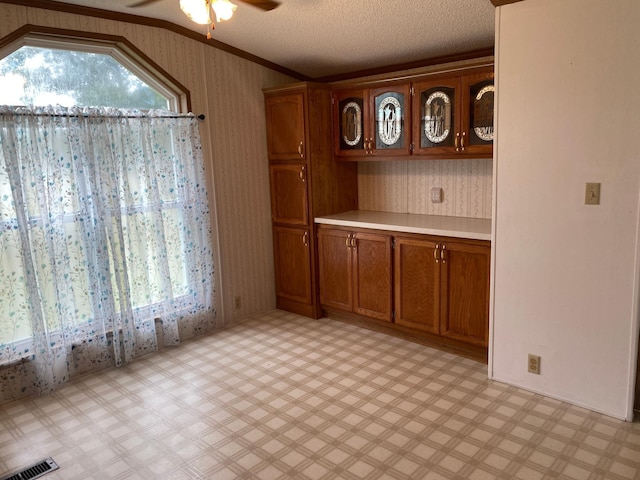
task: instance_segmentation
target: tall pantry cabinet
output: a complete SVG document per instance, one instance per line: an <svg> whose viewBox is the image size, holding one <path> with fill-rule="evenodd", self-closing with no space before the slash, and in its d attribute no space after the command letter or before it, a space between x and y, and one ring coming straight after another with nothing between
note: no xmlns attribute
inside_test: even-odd
<svg viewBox="0 0 640 480"><path fill-rule="evenodd" d="M332 156L333 143L331 113L331 89L325 85L303 82L283 87L264 89L271 198L276 296L277 308L313 318L320 318L321 312L318 297L317 266L317 234L313 218L357 209L357 165L340 162L334 162Z"/></svg>

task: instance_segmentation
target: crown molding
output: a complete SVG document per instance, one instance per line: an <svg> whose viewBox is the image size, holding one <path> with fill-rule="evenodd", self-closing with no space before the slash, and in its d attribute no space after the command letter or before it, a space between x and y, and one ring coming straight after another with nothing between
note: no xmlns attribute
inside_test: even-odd
<svg viewBox="0 0 640 480"><path fill-rule="evenodd" d="M516 3L521 1L523 0L490 0L494 7L497 7L509 4Z"/></svg>

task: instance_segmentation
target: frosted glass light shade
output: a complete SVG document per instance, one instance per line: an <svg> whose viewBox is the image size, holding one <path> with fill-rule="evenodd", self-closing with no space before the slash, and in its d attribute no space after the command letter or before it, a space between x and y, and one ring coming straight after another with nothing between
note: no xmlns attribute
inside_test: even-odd
<svg viewBox="0 0 640 480"><path fill-rule="evenodd" d="M191 20L199 24L207 24L211 23L209 5L209 1L205 0L180 0L180 8L185 15Z"/></svg>
<svg viewBox="0 0 640 480"><path fill-rule="evenodd" d="M212 4L212 8L216 14L216 18L217 22L229 20L232 16L237 7L237 6L228 0L213 0Z"/></svg>

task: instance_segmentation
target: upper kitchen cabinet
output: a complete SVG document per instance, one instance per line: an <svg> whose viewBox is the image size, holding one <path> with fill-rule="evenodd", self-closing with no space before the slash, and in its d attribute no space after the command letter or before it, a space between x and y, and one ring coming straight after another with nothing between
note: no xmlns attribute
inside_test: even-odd
<svg viewBox="0 0 640 480"><path fill-rule="evenodd" d="M483 67L453 76L443 75L419 81L414 84L413 108L413 129L414 155L443 158L483 158L492 156L494 131L493 121L494 101L494 76L492 67Z"/></svg>
<svg viewBox="0 0 640 480"><path fill-rule="evenodd" d="M368 132L365 136L365 110L368 114L368 92L364 89L333 91L334 142L334 148L336 156L347 157L357 157L366 155L368 152Z"/></svg>
<svg viewBox="0 0 640 480"><path fill-rule="evenodd" d="M305 133L305 97L304 92L293 92L277 96L270 96L265 99L265 106L267 130L268 154L270 160L287 160L304 161L306 156Z"/></svg>
<svg viewBox="0 0 640 480"><path fill-rule="evenodd" d="M379 88L369 91L369 110L370 114L369 121L370 130L369 139L369 155L374 156L394 156L409 155L411 146L410 113L411 102L410 91L410 85L405 83L399 85Z"/></svg>
<svg viewBox="0 0 640 480"><path fill-rule="evenodd" d="M333 97L334 119L334 146L335 156L347 159L355 157L359 160L376 157L385 157L409 155L411 146L410 113L411 104L410 83L390 84L376 89L357 88L334 91Z"/></svg>

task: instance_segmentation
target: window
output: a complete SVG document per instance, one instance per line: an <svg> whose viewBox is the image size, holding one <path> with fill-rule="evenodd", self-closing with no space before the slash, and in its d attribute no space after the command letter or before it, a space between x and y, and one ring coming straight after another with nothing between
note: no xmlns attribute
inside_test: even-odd
<svg viewBox="0 0 640 480"><path fill-rule="evenodd" d="M168 111L184 109L186 94L165 78L149 74L159 70L131 59L112 43L83 42L76 38L69 43L58 37L42 36L23 40L0 61L0 105L0 312L0 365L31 356L43 376L38 381L37 391L47 390L66 380L76 369L87 370L85 363L103 364L108 357L117 365L156 348L156 319L161 320L162 336L166 343L178 343L178 319L197 318L201 328L213 319L213 270L204 166L195 117Z"/></svg>
<svg viewBox="0 0 640 480"><path fill-rule="evenodd" d="M118 108L163 109L170 109L169 100L156 91L108 54L29 46L23 46L0 61L0 104L11 105L33 105L42 106L59 104L67 107L78 106L109 106Z"/></svg>

